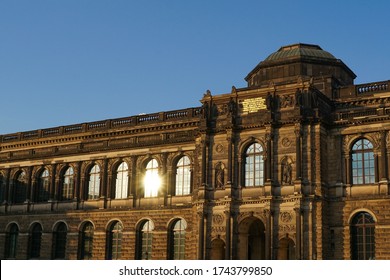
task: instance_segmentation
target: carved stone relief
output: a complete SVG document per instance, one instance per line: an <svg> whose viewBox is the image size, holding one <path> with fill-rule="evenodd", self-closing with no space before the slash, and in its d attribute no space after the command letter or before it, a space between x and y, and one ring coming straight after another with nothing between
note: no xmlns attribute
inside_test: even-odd
<svg viewBox="0 0 390 280"><path fill-rule="evenodd" d="M293 218L291 213L289 212L284 211L286 212L281 212L280 215L280 221L283 223L289 223L291 222Z"/></svg>

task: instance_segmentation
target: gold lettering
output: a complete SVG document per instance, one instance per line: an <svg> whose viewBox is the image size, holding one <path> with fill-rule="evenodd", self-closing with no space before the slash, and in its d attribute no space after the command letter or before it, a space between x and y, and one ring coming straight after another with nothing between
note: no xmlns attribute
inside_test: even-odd
<svg viewBox="0 0 390 280"><path fill-rule="evenodd" d="M259 98L255 98L245 99L241 101L240 102L242 106L242 112L245 114L250 113L254 113L260 111L258 110L266 109L265 99L261 97L257 97Z"/></svg>

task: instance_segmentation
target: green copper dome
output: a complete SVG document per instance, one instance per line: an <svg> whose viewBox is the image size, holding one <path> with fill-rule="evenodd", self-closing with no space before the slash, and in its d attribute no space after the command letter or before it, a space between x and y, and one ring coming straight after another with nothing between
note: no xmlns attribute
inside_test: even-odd
<svg viewBox="0 0 390 280"><path fill-rule="evenodd" d="M303 44L300 43L282 47L277 51L268 56L263 62L268 63L276 62L286 60L298 58L302 58L320 60L337 60L334 56L317 45Z"/></svg>

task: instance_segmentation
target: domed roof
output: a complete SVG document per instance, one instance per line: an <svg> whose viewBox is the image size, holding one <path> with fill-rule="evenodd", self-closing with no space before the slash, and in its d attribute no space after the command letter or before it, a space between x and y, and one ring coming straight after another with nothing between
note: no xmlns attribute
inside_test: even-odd
<svg viewBox="0 0 390 280"><path fill-rule="evenodd" d="M262 63L269 63L283 61L291 59L303 59L301 58L320 60L337 60L334 56L317 45L304 44L300 43L299 44L295 44L282 47L277 51L268 56Z"/></svg>
<svg viewBox="0 0 390 280"><path fill-rule="evenodd" d="M318 77L331 76L339 81L340 85L347 85L352 84L356 76L342 61L323 49L317 45L298 43L290 45L283 46L259 63L245 78L249 86L254 86L267 85L271 80L275 83L289 83L295 80L297 76L306 77Z"/></svg>

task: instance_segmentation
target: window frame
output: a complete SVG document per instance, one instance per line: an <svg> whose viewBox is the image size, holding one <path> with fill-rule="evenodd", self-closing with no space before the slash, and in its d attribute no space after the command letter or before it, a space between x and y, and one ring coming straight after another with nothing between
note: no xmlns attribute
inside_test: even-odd
<svg viewBox="0 0 390 280"><path fill-rule="evenodd" d="M351 220L350 226L351 242L351 260L362 260L375 259L375 226L376 224L373 216L369 213L365 211L362 211L355 214Z"/></svg>
<svg viewBox="0 0 390 280"><path fill-rule="evenodd" d="M116 199L125 199L128 197L129 177L129 168L128 164L124 161L119 164L118 165L115 171L115 186L114 190L115 192L113 195L115 200Z"/></svg>
<svg viewBox="0 0 390 280"><path fill-rule="evenodd" d="M66 201L67 200L72 200L74 197L75 178L75 174L74 170L72 166L68 166L64 171L62 178L60 196L60 200Z"/></svg>
<svg viewBox="0 0 390 280"><path fill-rule="evenodd" d="M264 186L265 182L265 172L264 149L262 144L257 142L253 142L247 146L243 154L243 181L242 179L243 186L252 188L255 187L260 187ZM249 150L254 150L252 151Z"/></svg>
<svg viewBox="0 0 390 280"><path fill-rule="evenodd" d="M66 258L66 254L67 236L68 229L66 224L64 222L60 222L55 226L55 230L53 231L52 246L52 259L62 259L62 260Z"/></svg>
<svg viewBox="0 0 390 280"><path fill-rule="evenodd" d="M50 198L50 178L51 178L49 170L45 167L39 174L37 182L36 198L36 202L47 202Z"/></svg>
<svg viewBox="0 0 390 280"><path fill-rule="evenodd" d="M42 235L43 231L42 225L39 223L35 223L31 228L29 236L28 245L28 259L39 259L41 254Z"/></svg>
<svg viewBox="0 0 390 280"><path fill-rule="evenodd" d="M153 198L158 197L159 191L159 189L161 185L157 187L150 185L149 184L147 178L150 176L152 178L152 182L156 176L161 183L161 181L159 170L160 166L158 161L156 160L158 159L153 158L148 161L145 166L144 178L143 187L143 194L144 198Z"/></svg>
<svg viewBox="0 0 390 280"><path fill-rule="evenodd" d="M87 188L86 199L89 200L97 200L100 198L101 184L101 170L99 165L98 164L94 164L89 170L88 175Z"/></svg>
<svg viewBox="0 0 390 280"><path fill-rule="evenodd" d="M94 227L92 223L90 222L85 222L82 226L82 227L79 233L79 250L78 259L83 260L92 260L93 258L93 245L94 231Z"/></svg>
<svg viewBox="0 0 390 280"><path fill-rule="evenodd" d="M148 260L152 259L152 253L153 237L154 223L150 220L143 220L139 225L137 230L136 249L136 259L139 260Z"/></svg>
<svg viewBox="0 0 390 280"><path fill-rule="evenodd" d="M25 171L21 170L16 174L14 182L14 186L13 197L12 202L16 204L24 203L26 201L27 197L27 174Z"/></svg>
<svg viewBox="0 0 390 280"><path fill-rule="evenodd" d="M365 138L360 138L354 142L352 146L350 151L351 159L351 176L353 185L363 185L374 184L376 180L376 166L375 157L373 149L373 145L371 141Z"/></svg>
<svg viewBox="0 0 390 280"><path fill-rule="evenodd" d="M17 248L19 233L20 232L19 227L16 223L13 223L9 225L8 230L6 233L5 244L4 258L7 259L16 259Z"/></svg>
<svg viewBox="0 0 390 280"><path fill-rule="evenodd" d="M192 180L191 161L189 157L185 155L181 157L180 157L175 166L175 184L174 195L177 196L182 196L189 195L191 194L192 184Z"/></svg>
<svg viewBox="0 0 390 280"><path fill-rule="evenodd" d="M110 225L107 231L106 250L106 259L112 260L116 260L121 259L122 252L122 248L123 228L122 223L119 221L113 221Z"/></svg>
<svg viewBox="0 0 390 280"><path fill-rule="evenodd" d="M185 254L186 236L186 232L187 224L185 220L181 218L180 218L173 221L170 226L168 234L168 259L173 260L184 260L185 258Z"/></svg>

